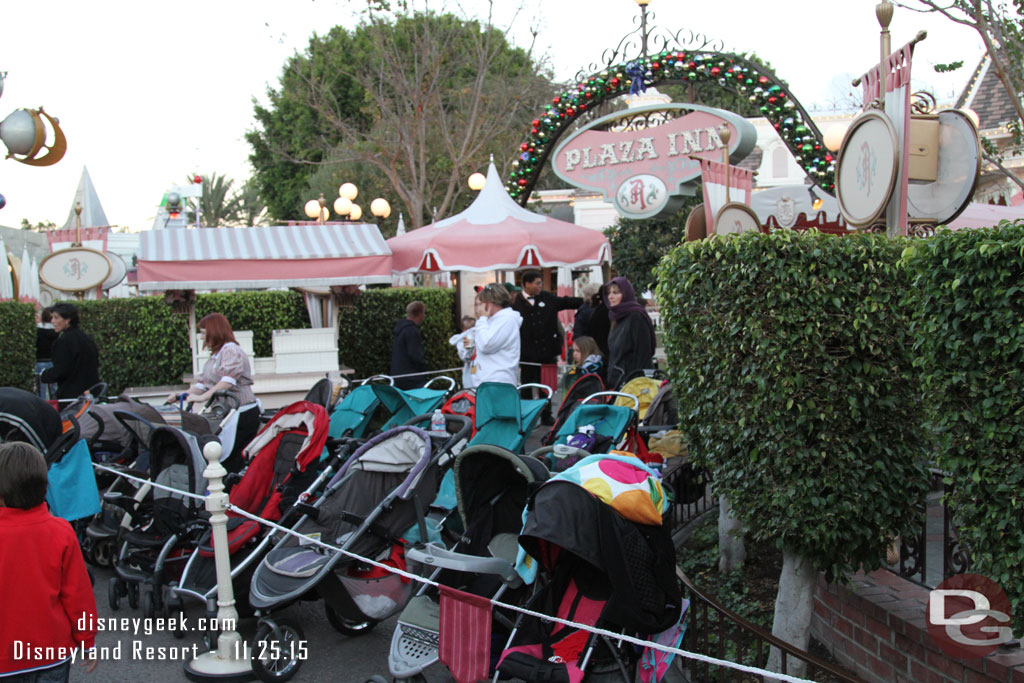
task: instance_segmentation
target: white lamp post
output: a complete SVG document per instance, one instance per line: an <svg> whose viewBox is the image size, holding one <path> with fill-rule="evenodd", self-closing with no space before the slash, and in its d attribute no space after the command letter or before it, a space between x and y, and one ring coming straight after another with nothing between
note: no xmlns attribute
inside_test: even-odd
<svg viewBox="0 0 1024 683"><path fill-rule="evenodd" d="M468 185L471 190L476 191L482 190L486 183L486 178L482 173L476 172L469 176L468 181Z"/></svg>
<svg viewBox="0 0 1024 683"><path fill-rule="evenodd" d="M66 153L66 139L57 119L46 114L40 106L37 110L19 109L8 115L0 124L0 139L7 148L9 153L6 158L12 158L22 163L35 166L47 166L57 163ZM49 147L45 145L47 134L44 121L49 122L53 137L53 142ZM0 72L0 95L3 90L3 83L7 72ZM45 154L38 156L45 149Z"/></svg>

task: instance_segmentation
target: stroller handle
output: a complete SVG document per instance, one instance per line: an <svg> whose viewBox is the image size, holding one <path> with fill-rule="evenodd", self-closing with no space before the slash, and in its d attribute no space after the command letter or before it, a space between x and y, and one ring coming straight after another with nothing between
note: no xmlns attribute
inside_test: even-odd
<svg viewBox="0 0 1024 683"><path fill-rule="evenodd" d="M407 548L406 553L406 559L432 567L444 568L462 572L497 575L507 585L514 587L521 583L521 579L514 566L504 559L493 557L483 557L464 554L448 550L435 544L427 544L421 548Z"/></svg>
<svg viewBox="0 0 1024 683"><path fill-rule="evenodd" d="M382 374L376 374L378 375L373 375L364 379L359 382L360 385L364 385L373 382L378 382L384 380L390 385L394 387L394 378L388 375Z"/></svg>
<svg viewBox="0 0 1024 683"><path fill-rule="evenodd" d="M439 380L447 382L447 386L445 389L446 392L451 392L454 388L456 384L455 380L450 377L446 375L440 375L434 377L425 384L423 388L431 388L432 385Z"/></svg>
<svg viewBox="0 0 1024 683"><path fill-rule="evenodd" d="M528 383L517 386L517 390L520 391L526 388L538 388L545 392L546 392L546 399L550 400L553 394L553 391L551 387L547 385L538 383Z"/></svg>
<svg viewBox="0 0 1024 683"><path fill-rule="evenodd" d="M588 396L580 403L582 404L586 403L597 397L608 396L622 397L632 401L634 411L639 411L639 400L635 395L617 391L601 391Z"/></svg>

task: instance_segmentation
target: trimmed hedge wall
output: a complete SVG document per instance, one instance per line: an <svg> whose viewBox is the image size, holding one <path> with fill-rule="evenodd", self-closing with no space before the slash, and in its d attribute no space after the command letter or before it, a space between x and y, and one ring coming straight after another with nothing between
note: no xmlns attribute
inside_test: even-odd
<svg viewBox="0 0 1024 683"><path fill-rule="evenodd" d="M34 390L34 373L36 353L36 336L35 309L32 304L11 301L0 303L0 346L2 350L0 366L0 385L21 388L27 390Z"/></svg>
<svg viewBox="0 0 1024 683"><path fill-rule="evenodd" d="M254 334L254 356L263 358L272 356L272 332L276 329L304 329L310 327L310 321L303 297L300 293L293 291L255 291L247 292L200 294L196 300L196 322L207 314L215 312L223 314L229 321L234 330L252 330Z"/></svg>
<svg viewBox="0 0 1024 683"><path fill-rule="evenodd" d="M188 338L188 316L174 313L160 295L143 297L94 300L75 302L80 311L80 326L96 342L99 353L99 376L108 386L108 396L115 396L128 387L179 384L182 376L191 366Z"/></svg>
<svg viewBox="0 0 1024 683"><path fill-rule="evenodd" d="M690 242L675 249L661 261L657 275L669 370L682 416L681 427L698 462L712 470L715 489L728 498L753 537L808 558L815 568L834 578L847 572L880 567L891 534L913 530L927 489L927 450L920 399L920 386L913 367L909 319L901 300L908 283L907 271L896 267L904 242L871 235L838 236L780 231Z"/></svg>
<svg viewBox="0 0 1024 683"><path fill-rule="evenodd" d="M942 231L931 239L912 242L903 253L903 262L912 279L908 297L914 308L913 328L916 339L917 364L926 390L924 396L940 442L938 466L950 473L954 488L949 501L957 516L959 537L970 556L970 571L987 576L1001 585L1012 601L1015 625L1024 623L1024 434L1024 221L982 230Z"/></svg>
<svg viewBox="0 0 1024 683"><path fill-rule="evenodd" d="M394 289L369 289L358 296L353 310L342 312L340 324L339 351L341 362L355 370L355 379L389 371L395 321L405 317L406 305L415 300L423 301L426 306L426 319L421 329L428 369L441 369L461 366L454 348L447 343L454 330L454 290L435 288L398 288Z"/></svg>

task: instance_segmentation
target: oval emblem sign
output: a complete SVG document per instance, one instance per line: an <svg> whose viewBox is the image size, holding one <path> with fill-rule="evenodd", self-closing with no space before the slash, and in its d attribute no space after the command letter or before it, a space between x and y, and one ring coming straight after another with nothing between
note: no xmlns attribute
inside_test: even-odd
<svg viewBox="0 0 1024 683"><path fill-rule="evenodd" d="M624 215L632 217L646 217L660 212L667 202L669 197L666 185L661 179L652 175L642 174L628 178L619 186L615 198L615 204Z"/></svg>
<svg viewBox="0 0 1024 683"><path fill-rule="evenodd" d="M47 256L39 265L39 273L41 280L49 286L62 291L73 292L84 291L98 286L104 282L110 274L111 268L110 262L102 252L84 247L73 247L55 252Z"/></svg>

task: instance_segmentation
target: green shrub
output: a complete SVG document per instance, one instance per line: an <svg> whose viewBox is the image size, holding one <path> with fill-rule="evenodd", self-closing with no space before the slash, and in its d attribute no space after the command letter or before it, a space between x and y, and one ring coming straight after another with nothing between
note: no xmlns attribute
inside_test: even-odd
<svg viewBox="0 0 1024 683"><path fill-rule="evenodd" d="M34 391L35 347L36 337L35 310L32 304L11 301L0 303L0 346L3 360L0 364L0 386L15 387Z"/></svg>
<svg viewBox="0 0 1024 683"><path fill-rule="evenodd" d="M303 329L311 327L303 297L299 292L290 291L258 291L204 294L198 295L196 299L196 317L197 321L206 315L215 312L223 314L229 321L233 330L252 330L255 357L272 357L272 332L276 329Z"/></svg>
<svg viewBox="0 0 1024 683"><path fill-rule="evenodd" d="M959 538L970 554L970 570L997 581L1012 600L1015 624L1024 623L1024 470L1024 230L1024 221L983 230L944 231L929 239L915 242L903 252L903 261L912 277L908 297L915 309L913 324L917 362L925 388L926 405L940 439L939 466L950 474L954 488L949 500L955 514Z"/></svg>
<svg viewBox="0 0 1024 683"><path fill-rule="evenodd" d="M188 315L174 313L160 295L144 297L110 299L76 302L80 310L81 328L96 341L99 353L99 376L108 386L108 395L113 396L129 387L179 384L183 374L191 370L191 357L188 340Z"/></svg>
<svg viewBox="0 0 1024 683"><path fill-rule="evenodd" d="M765 541L807 558L830 578L861 567L878 568L891 535L914 528L927 486L927 451L922 422L919 384L913 374L909 317L900 302L907 285L906 271L897 268L902 243L867 234L839 238L814 232L780 231L770 235L755 234L691 242L678 247L663 259L656 272L668 363L688 444L700 465L713 469L716 492L726 495L756 541Z"/></svg>
<svg viewBox="0 0 1024 683"><path fill-rule="evenodd" d="M455 349L447 343L455 328L454 313L454 290L445 288L400 288L396 289L370 289L359 295L352 310L342 312L340 323L339 352L341 362L355 370L355 379L389 371L393 337L393 328L396 321L404 317L407 304L415 300L423 301L427 311L425 321L421 329L428 369L434 370L460 366Z"/></svg>

